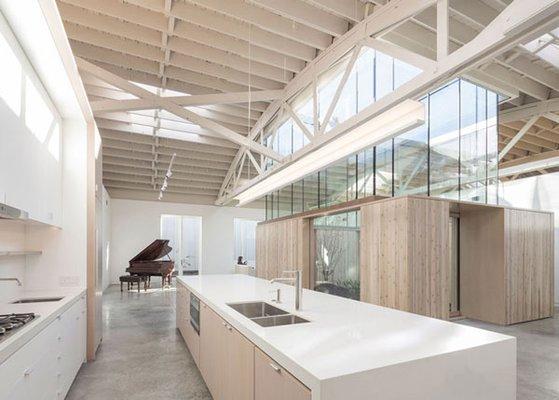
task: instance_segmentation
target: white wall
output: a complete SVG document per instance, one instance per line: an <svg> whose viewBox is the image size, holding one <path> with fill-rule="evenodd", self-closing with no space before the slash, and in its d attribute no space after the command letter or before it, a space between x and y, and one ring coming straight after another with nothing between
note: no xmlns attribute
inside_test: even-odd
<svg viewBox="0 0 559 400"><path fill-rule="evenodd" d="M26 229L22 223L6 220L0 220L0 250L7 251L15 251L25 249ZM23 283L25 283L25 275L26 257L22 256L16 257L0 257L0 278L17 278ZM23 292L23 287L18 286L16 282L10 281L0 281L0 303L12 300L18 297Z"/></svg>
<svg viewBox="0 0 559 400"><path fill-rule="evenodd" d="M27 241L27 246L32 249L43 249L43 255L35 257L28 257L28 265L26 269L26 290L50 289L61 287L86 287L87 255L86 251L87 241L87 189L86 185L87 179L86 155L87 151L87 124L83 121L64 120L62 126L63 157L62 206L62 229L46 226L28 226Z"/></svg>
<svg viewBox="0 0 559 400"><path fill-rule="evenodd" d="M102 263L103 267L102 276L102 286L103 292L110 284L110 273L111 243L111 203L112 201L109 194L103 185L102 192L102 216L101 214L102 224L101 242L102 250Z"/></svg>
<svg viewBox="0 0 559 400"><path fill-rule="evenodd" d="M112 199L111 204L111 254L110 259L111 283L118 283L119 276L124 274L129 260L150 243L160 237L160 215L165 214L202 216L202 238L201 273L205 274L226 273L232 273L235 259L234 250L234 218L243 218L261 220L265 219L265 209L259 209L228 207L222 207L161 202Z"/></svg>
<svg viewBox="0 0 559 400"><path fill-rule="evenodd" d="M499 189L499 200L501 205L507 205L524 208L551 211L555 213L554 217L555 223L555 304L559 305L559 173L553 173L501 183Z"/></svg>

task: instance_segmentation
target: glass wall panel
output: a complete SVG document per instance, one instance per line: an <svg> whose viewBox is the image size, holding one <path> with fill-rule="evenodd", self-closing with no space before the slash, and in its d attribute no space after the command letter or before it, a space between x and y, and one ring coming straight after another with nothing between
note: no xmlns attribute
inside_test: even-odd
<svg viewBox="0 0 559 400"><path fill-rule="evenodd" d="M358 300L360 295L359 260L359 232L360 228L358 211L353 211L313 219L313 224L315 243L315 254L313 254L314 268L314 279L313 286L315 290Z"/></svg>
<svg viewBox="0 0 559 400"><path fill-rule="evenodd" d="M293 183L292 187L293 193L293 203L292 208L293 214L299 213L303 211L303 180Z"/></svg>
<svg viewBox="0 0 559 400"><path fill-rule="evenodd" d="M357 74L355 66L350 74L346 83L343 88L336 106L335 107L331 118L328 122L326 129L327 131L342 122L353 116L357 113Z"/></svg>
<svg viewBox="0 0 559 400"><path fill-rule="evenodd" d="M303 205L303 211L313 210L318 208L318 173L303 178L303 194L304 198Z"/></svg>
<svg viewBox="0 0 559 400"><path fill-rule="evenodd" d="M272 197L273 203L272 201L273 206L272 211L272 217L274 218L278 218L279 216L279 191L274 191Z"/></svg>
<svg viewBox="0 0 559 400"><path fill-rule="evenodd" d="M298 94L289 102L291 106L295 113L301 121L307 128L312 134L314 131L313 99L313 89L312 85L310 85Z"/></svg>
<svg viewBox="0 0 559 400"><path fill-rule="evenodd" d="M386 95L393 91L393 85L394 79L393 75L394 59L391 57L379 52L376 52L375 77L375 97L377 101Z"/></svg>
<svg viewBox="0 0 559 400"><path fill-rule="evenodd" d="M459 185L459 149L460 145L459 138L460 115L459 98L459 81L455 81L429 96L430 146L430 195L440 197L458 199Z"/></svg>
<svg viewBox="0 0 559 400"><path fill-rule="evenodd" d="M288 155L292 153L292 121L288 120L281 125L277 131L275 140L277 140L277 148L274 149L280 154L284 156Z"/></svg>
<svg viewBox="0 0 559 400"><path fill-rule="evenodd" d="M347 199L350 200L358 199L357 169L357 155L353 155L355 156L350 156L347 160Z"/></svg>
<svg viewBox="0 0 559 400"><path fill-rule="evenodd" d="M279 217L291 215L292 211L292 189L291 185L288 185L279 190Z"/></svg>
<svg viewBox="0 0 559 400"><path fill-rule="evenodd" d="M347 164L347 160L344 160L328 167L325 175L326 183L325 193L326 195L326 206L330 206L348 201L347 193L348 187Z"/></svg>
<svg viewBox="0 0 559 400"><path fill-rule="evenodd" d="M416 67L406 63L397 59L394 59L394 91L400 86L413 78L418 75L423 71Z"/></svg>
<svg viewBox="0 0 559 400"><path fill-rule="evenodd" d="M429 124L425 123L409 132L394 138L394 195L397 196L407 194L428 194L428 159L429 155L428 134L428 128ZM428 100L426 98L422 100L426 110L426 115L428 115Z"/></svg>
<svg viewBox="0 0 559 400"><path fill-rule="evenodd" d="M346 55L345 57L334 65L327 71L320 75L318 79L318 85L317 89L318 99L318 114L320 125L329 124L329 121L323 121L331 104L335 94L349 61L350 55ZM327 125L326 130L330 129L333 125Z"/></svg>
<svg viewBox="0 0 559 400"><path fill-rule="evenodd" d="M356 62L357 76L357 109L359 111L375 102L375 51L369 48L364 48Z"/></svg>
<svg viewBox="0 0 559 400"><path fill-rule="evenodd" d="M497 197L498 183L498 101L498 97L496 93L488 90L487 93L487 179L487 202L491 204L497 204L498 196Z"/></svg>
<svg viewBox="0 0 559 400"><path fill-rule="evenodd" d="M392 196L393 183L392 178L393 178L392 169L392 159L393 141L389 140L377 146L376 145L375 166L375 194L382 196Z"/></svg>
<svg viewBox="0 0 559 400"><path fill-rule="evenodd" d="M293 133L293 153L294 153L309 143L309 139L307 137L303 132L299 126L299 125L292 121ZM310 131L311 133L312 135L312 131Z"/></svg>
<svg viewBox="0 0 559 400"><path fill-rule="evenodd" d="M327 180L328 170L326 169L327 170L323 170L318 173L318 204L319 208L322 208L328 206L327 199Z"/></svg>

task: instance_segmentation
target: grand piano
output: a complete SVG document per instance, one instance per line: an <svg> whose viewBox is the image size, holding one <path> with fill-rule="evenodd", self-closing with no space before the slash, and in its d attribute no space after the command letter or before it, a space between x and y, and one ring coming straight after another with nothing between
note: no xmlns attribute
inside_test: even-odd
<svg viewBox="0 0 559 400"><path fill-rule="evenodd" d="M129 267L125 270L132 275L136 275L148 277L148 279L152 276L162 276L162 288L167 284L170 285L174 268L174 261L168 256L172 249L168 244L170 240L157 239L139 253L129 261ZM168 260L159 260L167 255Z"/></svg>

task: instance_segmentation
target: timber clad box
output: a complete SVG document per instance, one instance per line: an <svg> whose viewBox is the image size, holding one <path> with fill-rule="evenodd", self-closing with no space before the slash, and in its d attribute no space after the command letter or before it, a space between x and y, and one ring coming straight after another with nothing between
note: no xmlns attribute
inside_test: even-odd
<svg viewBox="0 0 559 400"><path fill-rule="evenodd" d="M554 251L554 224L553 213L463 202L420 196L404 196L384 199L375 198L363 199L358 202L294 215L260 223L257 228L256 247L256 268L258 277L269 279L280 276L284 269L303 269L305 287L311 288L314 281L314 242L312 224L313 218L341 211L361 210L359 263L360 275L360 300L366 302L441 319L448 319L452 316L450 312L451 292L455 289L461 316L504 325L551 317L553 313ZM452 214L459 219L458 230L459 270L454 289L451 280L452 232L449 228L449 219Z"/></svg>

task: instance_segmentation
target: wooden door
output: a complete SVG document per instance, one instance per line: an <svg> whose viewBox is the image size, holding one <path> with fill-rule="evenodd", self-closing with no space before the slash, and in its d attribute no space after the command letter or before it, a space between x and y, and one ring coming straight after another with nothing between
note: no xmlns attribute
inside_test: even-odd
<svg viewBox="0 0 559 400"><path fill-rule="evenodd" d="M254 379L254 392L254 400L311 400L311 391L283 368L259 349L255 348L254 366L255 370Z"/></svg>

